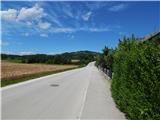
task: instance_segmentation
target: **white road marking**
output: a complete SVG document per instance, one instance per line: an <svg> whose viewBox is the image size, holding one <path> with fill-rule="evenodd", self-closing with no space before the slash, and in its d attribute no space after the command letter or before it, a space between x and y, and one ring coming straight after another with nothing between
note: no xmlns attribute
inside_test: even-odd
<svg viewBox="0 0 160 120"><path fill-rule="evenodd" d="M24 82L16 83L12 85L9 85L1 88L2 91L7 89L14 88L14 87L17 87L22 85L25 85L25 84L32 83L32 82L36 82L40 80L43 80L50 77L54 77L54 76L61 75L61 74L67 73L73 71L73 70L64 71L64 72L56 73L54 74L54 73L50 75L47 75L42 77L36 78L35 79L32 79L27 81L23 81ZM81 68L77 68L76 71L77 69L81 69ZM75 70L75 69L74 69Z"/></svg>

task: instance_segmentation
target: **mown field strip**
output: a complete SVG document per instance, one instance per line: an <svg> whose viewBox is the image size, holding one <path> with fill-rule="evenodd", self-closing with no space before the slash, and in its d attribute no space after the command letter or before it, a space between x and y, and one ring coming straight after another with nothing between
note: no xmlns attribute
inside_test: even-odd
<svg viewBox="0 0 160 120"><path fill-rule="evenodd" d="M1 77L2 81L1 82L1 86L5 86L10 84L17 83L23 81L24 81L35 78L47 75L60 72L72 69L79 67L75 65L54 65L38 64L29 64L13 63L5 61L2 61L1 64Z"/></svg>

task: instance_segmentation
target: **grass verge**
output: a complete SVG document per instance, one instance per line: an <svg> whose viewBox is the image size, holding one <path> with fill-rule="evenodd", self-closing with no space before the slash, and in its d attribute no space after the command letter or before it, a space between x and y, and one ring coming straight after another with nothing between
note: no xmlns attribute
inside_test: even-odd
<svg viewBox="0 0 160 120"><path fill-rule="evenodd" d="M81 67L76 67L74 68L70 68L62 70L53 71L49 71L45 72L37 73L25 75L20 76L12 78L13 79L1 79L1 87L2 87L13 84L21 82L30 80L36 78L37 78L48 75L57 73L62 72L69 70L80 68Z"/></svg>

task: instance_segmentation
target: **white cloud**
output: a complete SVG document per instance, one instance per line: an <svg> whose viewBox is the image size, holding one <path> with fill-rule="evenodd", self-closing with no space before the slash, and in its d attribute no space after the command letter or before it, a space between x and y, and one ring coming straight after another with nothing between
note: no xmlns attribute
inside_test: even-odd
<svg viewBox="0 0 160 120"><path fill-rule="evenodd" d="M82 14L82 18L84 21L88 21L92 13L90 10L89 12L83 15Z"/></svg>
<svg viewBox="0 0 160 120"><path fill-rule="evenodd" d="M43 8L42 8L37 4L36 3L33 7L29 8L22 7L19 11L15 9L10 9L3 11L1 11L1 14L0 14L2 18L3 19L7 21L28 21L39 20L43 17L47 15L44 11Z"/></svg>
<svg viewBox="0 0 160 120"><path fill-rule="evenodd" d="M19 12L18 17L17 15L17 20L20 21L22 21L20 20L24 21L39 20L41 18L47 15L44 11L43 8L41 8L38 4L34 4L36 5L30 8L27 8L23 7Z"/></svg>
<svg viewBox="0 0 160 120"><path fill-rule="evenodd" d="M3 20L10 21L16 21L17 15L17 10L13 9L9 9L5 11L1 11L0 14L0 15Z"/></svg>
<svg viewBox="0 0 160 120"><path fill-rule="evenodd" d="M119 4L114 6L113 6L109 8L109 12L110 11L116 12L124 9L127 7L125 4Z"/></svg>
<svg viewBox="0 0 160 120"><path fill-rule="evenodd" d="M48 37L48 35L46 34L40 34L41 37Z"/></svg>
<svg viewBox="0 0 160 120"><path fill-rule="evenodd" d="M39 28L43 29L47 29L52 25L50 23L46 22L39 22L38 27L39 25Z"/></svg>
<svg viewBox="0 0 160 120"><path fill-rule="evenodd" d="M26 33L22 34L25 36L29 36L31 34L32 36L32 31L35 31L37 35L42 37L46 37L49 35L40 33L70 33L82 31L86 32L106 32L111 30L108 28L114 29L112 25L112 27L100 27L105 25L98 24L98 27L97 24L88 24L84 21L89 21L93 15L94 14L92 11L93 9L86 9L89 11L84 14L83 15L84 11L72 11L75 9L68 9L71 7L69 6L64 9L59 8L59 10L62 12L58 12L51 10L51 12L47 11L49 13L48 14L45 13L43 8L41 7L37 4L35 4L35 5L29 8L25 7L20 8L19 10L13 9L9 9L5 11L2 11L3 15L2 14L3 19L8 20L14 20L18 22L18 23L23 23L18 25L22 25L23 28L26 24L27 28ZM123 9L126 4L118 4L108 9L111 11L117 11ZM63 17L59 17L59 13L60 14L63 13L64 15L65 20L69 17L73 20L69 21L69 23L69 24L64 21L63 22ZM44 21L43 17L45 17L47 15L47 20L51 20L53 22L51 23ZM96 9L103 7L103 3L101 7L101 4L100 6L95 4L92 8L96 7L95 9ZM31 31L27 31L27 30L31 28L32 28ZM74 36L72 37L69 38L74 38ZM78 21L82 21L82 25L81 22ZM72 22L71 25L70 22L71 22Z"/></svg>
<svg viewBox="0 0 160 120"><path fill-rule="evenodd" d="M23 7L19 10L14 9L10 9L3 11L0 12L0 14L3 20L8 21L14 21L14 22L16 21L20 23L23 23L29 26L36 24L38 24L39 27L43 29L46 29L50 27L51 25L50 23L46 22L41 22L42 17L46 16L47 14L45 13L43 8L42 8L37 4L36 3L33 7L29 8Z"/></svg>

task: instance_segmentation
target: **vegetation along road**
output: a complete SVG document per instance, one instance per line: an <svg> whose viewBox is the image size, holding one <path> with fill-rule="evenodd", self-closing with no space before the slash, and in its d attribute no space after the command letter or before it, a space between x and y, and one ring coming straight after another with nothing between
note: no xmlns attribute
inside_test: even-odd
<svg viewBox="0 0 160 120"><path fill-rule="evenodd" d="M77 68L79 66L77 65L66 65L50 64L29 64L19 63L15 63L4 60L2 60L1 63L1 69L2 67L1 72L2 72L1 81L1 86L4 86L17 83L20 82L35 78L36 78L47 75L64 71Z"/></svg>
<svg viewBox="0 0 160 120"><path fill-rule="evenodd" d="M85 67L77 69L51 75L21 83L14 85L9 86L2 88L2 119L93 119L125 119L124 114L119 111L116 107L111 96L110 87L110 81L106 80L100 71L94 66L94 61Z"/></svg>

